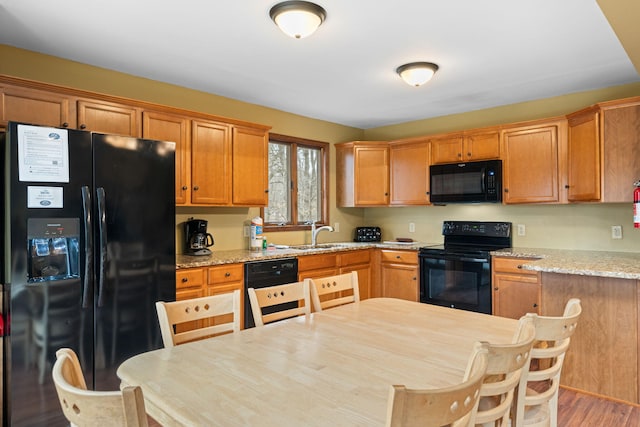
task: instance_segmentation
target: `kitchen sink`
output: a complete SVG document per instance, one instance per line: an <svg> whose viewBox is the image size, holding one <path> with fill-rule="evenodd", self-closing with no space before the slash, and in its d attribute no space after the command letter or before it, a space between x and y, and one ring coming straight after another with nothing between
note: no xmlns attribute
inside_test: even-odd
<svg viewBox="0 0 640 427"><path fill-rule="evenodd" d="M348 247L351 245L347 244L332 244L328 243L330 244L318 244L314 246L310 245L304 245L292 246L289 248L296 250L316 250L321 249L342 248Z"/></svg>

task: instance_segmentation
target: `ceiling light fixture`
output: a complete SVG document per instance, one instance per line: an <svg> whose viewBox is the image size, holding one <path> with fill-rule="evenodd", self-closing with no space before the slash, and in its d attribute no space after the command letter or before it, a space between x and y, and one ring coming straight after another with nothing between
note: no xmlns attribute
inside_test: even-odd
<svg viewBox="0 0 640 427"><path fill-rule="evenodd" d="M405 64L395 70L406 83L412 86L419 86L429 81L439 68L438 65L430 62L415 62L411 63Z"/></svg>
<svg viewBox="0 0 640 427"><path fill-rule="evenodd" d="M271 8L269 13L271 18L282 31L291 37L298 39L306 37L312 34L322 23L326 17L326 12L320 5L305 1L287 1L277 4Z"/></svg>

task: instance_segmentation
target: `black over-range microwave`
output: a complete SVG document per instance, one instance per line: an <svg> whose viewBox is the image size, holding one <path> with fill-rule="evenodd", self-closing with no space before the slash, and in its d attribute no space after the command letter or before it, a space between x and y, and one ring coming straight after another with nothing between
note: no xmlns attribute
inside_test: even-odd
<svg viewBox="0 0 640 427"><path fill-rule="evenodd" d="M502 202L502 160L489 160L472 162L435 165L430 166L430 203L461 203Z"/></svg>

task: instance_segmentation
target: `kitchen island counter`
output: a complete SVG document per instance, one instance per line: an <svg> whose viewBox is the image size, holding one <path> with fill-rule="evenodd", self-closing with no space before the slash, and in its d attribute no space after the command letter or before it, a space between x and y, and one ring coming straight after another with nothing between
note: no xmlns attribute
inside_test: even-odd
<svg viewBox="0 0 640 427"><path fill-rule="evenodd" d="M525 258L519 268L526 270L539 271L545 273L554 273L640 280L640 253L630 252L596 251L560 249L530 248L509 248L491 252L491 256L497 256L519 258Z"/></svg>

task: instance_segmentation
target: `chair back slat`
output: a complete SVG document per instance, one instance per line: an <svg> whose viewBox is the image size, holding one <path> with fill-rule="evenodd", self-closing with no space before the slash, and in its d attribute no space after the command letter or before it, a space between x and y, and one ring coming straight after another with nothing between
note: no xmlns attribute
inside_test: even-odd
<svg viewBox="0 0 640 427"><path fill-rule="evenodd" d="M258 327L275 321L297 316L310 314L310 278L303 281L261 288L257 288L249 287L248 291L254 323ZM276 311L264 312L264 308L277 308L283 304L287 304Z"/></svg>
<svg viewBox="0 0 640 427"><path fill-rule="evenodd" d="M352 272L320 278L311 279L311 294L315 311L320 311L341 305L360 301L358 278L357 272Z"/></svg>
<svg viewBox="0 0 640 427"><path fill-rule="evenodd" d="M240 290L236 290L232 292L174 302L166 302L160 301L156 303L156 308L160 325L163 341L165 348L172 347L183 343L231 332L238 332L240 328L240 319L241 315L240 304ZM189 322L195 322L201 326L194 329L180 330L179 325ZM220 316L227 316L231 319L224 318Z"/></svg>

